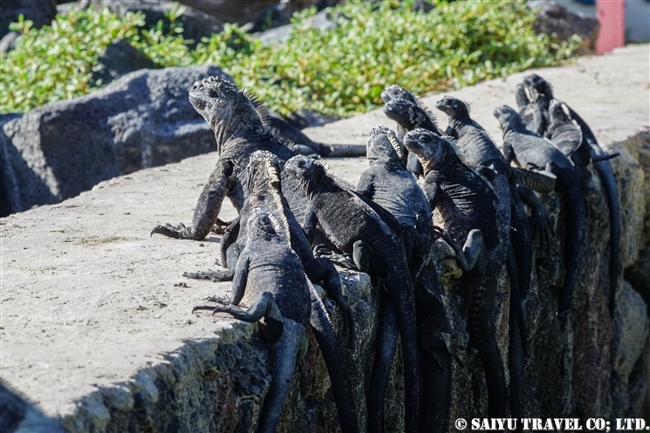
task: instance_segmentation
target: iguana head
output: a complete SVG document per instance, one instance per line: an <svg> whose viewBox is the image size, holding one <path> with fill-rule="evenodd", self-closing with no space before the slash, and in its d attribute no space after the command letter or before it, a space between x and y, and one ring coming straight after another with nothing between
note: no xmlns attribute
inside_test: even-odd
<svg viewBox="0 0 650 433"><path fill-rule="evenodd" d="M253 210L248 220L247 232L248 240L259 239L268 239L277 236L277 231L273 220L275 219L270 212L260 207L253 208Z"/></svg>
<svg viewBox="0 0 650 433"><path fill-rule="evenodd" d="M194 108L201 114L216 134L218 142L221 138L227 139L238 126L243 125L255 128L262 128L262 120L258 114L255 100L231 82L218 77L208 77L195 82L189 93L189 99Z"/></svg>
<svg viewBox="0 0 650 433"><path fill-rule="evenodd" d="M446 160L447 156L455 155L455 151L449 142L431 131L422 128L418 128L406 134L404 138L404 145L408 150L416 155L422 164L426 173L432 167Z"/></svg>
<svg viewBox="0 0 650 433"><path fill-rule="evenodd" d="M300 182L305 191L310 192L317 183L321 175L326 174L326 168L316 161L311 158L302 155L298 155L289 159L284 166L284 170Z"/></svg>
<svg viewBox="0 0 650 433"><path fill-rule="evenodd" d="M440 100L436 103L436 108L442 111L447 114L449 120L460 119L460 118L469 117L470 109L469 104L454 97L447 95Z"/></svg>
<svg viewBox="0 0 650 433"><path fill-rule="evenodd" d="M407 131L413 130L414 129L425 122L427 114L415 103L405 99L393 99L386 103L383 110L387 117L395 121L403 128Z"/></svg>
<svg viewBox="0 0 650 433"><path fill-rule="evenodd" d="M564 123L573 121L572 120L569 108L564 102L554 99L552 99L549 106L549 113L552 123L559 122Z"/></svg>
<svg viewBox="0 0 650 433"><path fill-rule="evenodd" d="M394 161L403 161L403 148L396 135L392 130L384 126L377 126L372 129L369 135L366 154L368 159L388 159Z"/></svg>
<svg viewBox="0 0 650 433"><path fill-rule="evenodd" d="M265 189L270 186L280 192L280 181L281 163L277 156L268 151L256 150L251 156L246 170L247 174L247 178L245 187L247 194L253 193L258 185L261 189Z"/></svg>
<svg viewBox="0 0 650 433"><path fill-rule="evenodd" d="M553 90L551 85L545 80L540 76L536 74L530 74L525 77L524 78L523 82L530 101L535 101L543 96L549 99L549 100L553 98Z"/></svg>
<svg viewBox="0 0 650 433"><path fill-rule="evenodd" d="M515 110L510 107L506 105L502 105L494 108L493 114L499 122L501 129L505 132L509 130L518 130L525 127L523 120L519 114Z"/></svg>
<svg viewBox="0 0 650 433"><path fill-rule="evenodd" d="M398 85L392 85L387 87L381 92L380 96L383 101L386 102L397 99L404 99L417 104L417 101L414 95L408 91L404 89Z"/></svg>

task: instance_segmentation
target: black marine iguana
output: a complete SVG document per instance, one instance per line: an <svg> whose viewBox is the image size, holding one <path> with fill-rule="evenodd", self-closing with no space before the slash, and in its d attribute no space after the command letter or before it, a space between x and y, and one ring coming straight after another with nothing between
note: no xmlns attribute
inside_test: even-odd
<svg viewBox="0 0 650 433"><path fill-rule="evenodd" d="M470 108L468 104L452 96L445 96L435 104L437 108L447 114L449 121L445 134L456 139L455 149L464 163L487 177L491 182L499 200L497 209L506 228L502 236L506 245L512 245L508 252L508 268L513 298L518 311L517 315L520 322L520 333L524 336L523 314L521 310L520 294L527 293L530 283L533 257L530 226L516 188L511 185L512 171L494 142L485 129L470 117ZM533 212L533 217L540 217L539 209L544 207L537 202L537 212ZM544 229L546 225L535 222L536 226ZM512 285L512 280L520 282Z"/></svg>
<svg viewBox="0 0 650 433"><path fill-rule="evenodd" d="M159 225L152 230L151 234L157 233L176 238L200 240L205 238L212 229L217 221L223 200L226 196L230 199L237 211L242 209L244 198L242 184L245 169L254 150L266 150L277 155L283 162L292 157L294 152L274 138L262 121L258 112L260 108L256 101L229 81L214 77L209 77L195 83L190 91L189 98L193 106L205 119L215 133L219 158L213 171L198 200L191 226L187 227L182 223L177 226L169 224Z"/></svg>
<svg viewBox="0 0 650 433"><path fill-rule="evenodd" d="M499 232L506 251L505 262L510 280L511 296L510 308L515 320L510 321L518 327L520 342L512 338L509 350L511 358L521 359L527 351L527 346L522 301L530 286L533 262L532 238L530 224L516 185L513 180L513 176L511 168L485 129L470 117L470 108L468 104L452 96L445 96L436 103L436 108L447 114L449 122L445 134L457 139L455 148L463 162L470 167L485 175L491 182L498 199L497 210L506 229ZM512 388L513 417L523 417L522 406L523 390ZM513 382L520 383L524 373L520 361L510 367L511 377L518 377ZM546 222L546 217L541 202L536 202L527 195L530 203L536 205L532 216L539 219L540 213ZM535 226L544 230L547 226L536 221Z"/></svg>
<svg viewBox="0 0 650 433"><path fill-rule="evenodd" d="M305 355L308 342L306 327L308 323L312 324L318 344L322 351L330 376L343 432L358 432L358 424L347 376L337 344L335 333L322 303L304 273L300 260L290 246L288 228L283 227L282 218L276 219L266 210L255 207L247 221L247 242L238 259L233 283L231 305L226 305L221 298L210 298L217 306L196 306L193 310L210 310L214 313L225 312L242 321L256 322L264 318L262 333L271 344L270 356L272 381L261 411L257 433L271 433L275 432L297 361ZM246 291L254 293L253 300L247 311L238 306Z"/></svg>
<svg viewBox="0 0 650 433"><path fill-rule="evenodd" d="M239 215L229 226L220 243L222 265L228 267L227 271L212 271L186 272L181 275L190 278L223 281L232 280L240 253L246 245L248 221L256 208L262 208L277 216L287 227L291 247L300 259L308 278L314 283L323 281L323 287L328 294L341 308L350 342L354 341L354 337L352 315L348 304L342 293L339 275L333 264L327 258L315 258L306 235L291 211L282 193L280 175L281 177L280 160L268 151L255 151L251 156L246 172L244 187L246 198Z"/></svg>
<svg viewBox="0 0 650 433"><path fill-rule="evenodd" d="M462 162L448 141L427 130L417 129L405 135L404 145L420 159L425 175L424 192L432 208L439 213L443 221L443 238L455 249L460 267L465 271L461 281L467 292L468 331L478 351L487 381L489 417L503 417L506 413L506 386L501 355L496 340L496 333L493 315L499 270L505 260L506 250L500 241L499 226L498 198L488 183L480 176Z"/></svg>
<svg viewBox="0 0 650 433"><path fill-rule="evenodd" d="M581 130L583 136L580 153L585 156L588 151L595 168L601 180L605 193L610 215L610 251L609 274L610 285L609 302L610 314L613 318L615 311L615 296L622 265L620 255L620 205L616 183L612 168L608 160L619 155L606 153L599 145L591 129L586 123L571 107L567 105L572 119L576 121ZM535 74L530 74L524 78L524 84L528 93L534 117L532 128L548 128L550 101L554 98L552 86L541 77ZM588 163L583 156L581 162ZM542 133L547 133L546 129Z"/></svg>
<svg viewBox="0 0 650 433"><path fill-rule="evenodd" d="M493 114L498 120L504 135L504 156L507 161L514 161L520 166L532 165L538 167L544 167L557 176L556 191L564 193L568 213L566 221L565 234L565 256L564 263L566 273L558 307L558 314L562 323L566 321L566 314L570 305L571 296L578 279L583 250L586 227L586 210L585 199L580 184L580 175L569 159L547 139L526 129L522 118L515 110L507 106L503 105L496 108Z"/></svg>
<svg viewBox="0 0 650 433"><path fill-rule="evenodd" d="M393 131L383 126L372 128L367 144L367 157L370 162L369 168L363 172L357 186L357 192L372 200L392 214L401 226L407 260L411 269L411 277L414 284L418 273L423 264L423 256L430 252L433 241L431 235L431 213L428 201L412 174L405 168L402 157L402 147ZM369 391L368 413L369 431L383 432L384 397L399 332L394 323L395 317L393 307L386 296L380 296L380 319L377 337L377 346Z"/></svg>
<svg viewBox="0 0 650 433"><path fill-rule="evenodd" d="M585 190L591 179L591 174L587 167L591 159L590 151L588 147L582 145L583 137L582 131L577 124L571 117L568 106L562 102L555 99L550 101L549 110L549 124L547 130L546 135L553 143L567 158L571 159L580 172L583 188Z"/></svg>
<svg viewBox="0 0 650 433"><path fill-rule="evenodd" d="M421 255L428 253L432 244L431 233L431 210L422 190L411 173L407 170L402 161L402 145L398 140L394 132L382 125L371 130L367 145L367 157L369 161L369 168L362 173L356 189L361 194L370 199L391 213L397 220L401 227L408 260L412 251Z"/></svg>
<svg viewBox="0 0 650 433"><path fill-rule="evenodd" d="M384 113L391 119L397 121L397 134L399 139L403 140L404 136L407 132L417 128L423 128L428 129L440 135L434 114L416 97L408 91L397 85L392 85L382 90L381 97L386 104L384 108ZM404 156L408 169L417 176L423 175L422 167L417 157L410 155L405 148Z"/></svg>
<svg viewBox="0 0 650 433"><path fill-rule="evenodd" d="M331 176L321 163L302 156L291 157L283 169L299 180L311 203L311 208L303 225L309 234L318 223L330 241L344 253L351 255L358 269L375 277L381 278L396 311L396 319L402 340L404 363L405 399L405 419L406 431L410 433L417 431L418 423L419 372L414 300L414 291L410 276L399 224L391 214L376 204L354 191L352 187Z"/></svg>

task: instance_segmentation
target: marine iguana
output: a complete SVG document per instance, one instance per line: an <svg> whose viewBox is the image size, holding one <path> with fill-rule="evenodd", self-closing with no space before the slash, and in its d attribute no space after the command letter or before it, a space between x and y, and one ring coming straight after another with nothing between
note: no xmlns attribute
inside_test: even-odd
<svg viewBox="0 0 650 433"><path fill-rule="evenodd" d="M571 296L578 280L586 230L586 211L585 198L580 185L580 175L569 159L547 139L527 129L520 115L510 107L503 105L495 108L493 115L498 119L504 135L504 156L507 161L515 161L519 166L532 165L545 168L557 176L556 191L564 193L567 212L565 231L565 254L564 263L566 272L558 307L558 314L563 325L566 321L566 314L570 305Z"/></svg>
<svg viewBox="0 0 650 433"><path fill-rule="evenodd" d="M266 117L261 106L251 96L237 88L232 82L215 77L209 77L195 83L189 93L189 98L192 105L204 118L215 133L219 158L216 165L199 197L191 225L187 227L182 223L176 226L170 224L158 225L152 230L151 234L157 233L176 238L200 240L206 237L217 221L223 199L228 196L238 212L242 209L244 198L242 186L244 171L254 150L266 150L278 156L281 160L285 161L293 156L294 152L274 138L259 116Z"/></svg>
<svg viewBox="0 0 650 433"><path fill-rule="evenodd" d="M501 355L496 340L496 333L493 315L499 270L505 259L506 252L501 242L499 231L500 215L497 210L498 198L488 183L473 170L462 162L448 141L427 130L417 129L405 135L404 145L419 158L424 169L425 181L423 189L432 209L436 210L442 219L444 231L440 234L455 249L460 267L465 271L460 281L467 292L468 332L478 350L487 383L489 417L504 417L506 412L506 386Z"/></svg>
<svg viewBox="0 0 650 433"><path fill-rule="evenodd" d="M582 131L577 124L571 117L568 106L562 102L555 99L550 101L549 110L549 124L546 135L561 152L571 160L580 172L583 188L585 190L591 179L591 172L586 168L591 160L590 149L586 146L582 146L583 137Z"/></svg>
<svg viewBox="0 0 650 433"><path fill-rule="evenodd" d="M248 220L256 208L266 209L286 226L291 247L299 258L307 276L312 283L323 282L323 288L342 310L343 316L350 343L354 341L352 313L346 300L342 293L339 275L333 264L327 258L315 258L306 235L289 208L281 189L281 162L275 155L266 151L255 151L251 156L250 161L246 169L246 180L244 187L246 198L239 215L228 228L227 233L236 233L236 236L224 235L221 241L221 263L230 269L226 271L214 271L184 272L182 276L198 279L213 279L219 281L227 281L232 280L238 258L246 243L248 226Z"/></svg>
<svg viewBox="0 0 650 433"><path fill-rule="evenodd" d="M412 174L405 167L402 158L402 147L393 131L383 126L372 128L367 144L367 157L370 162L369 168L363 172L357 186L357 192L370 199L393 215L401 226L407 260L411 269L411 279L415 286L417 273L423 264L423 256L429 253L433 242L431 235L431 213L428 201ZM380 321L377 335L378 347L376 352L369 390L368 413L369 431L379 432L383 431L384 396L395 350L399 331L394 324L395 313L389 299L380 294Z"/></svg>
<svg viewBox="0 0 650 433"><path fill-rule="evenodd" d="M312 324L318 344L322 351L333 387L341 426L343 432L359 432L348 380L336 340L335 333L319 298L304 273L300 260L290 246L288 229L269 212L260 208L255 208L247 221L247 242L238 259L233 283L231 305L226 305L221 298L210 298L217 306L206 305L194 307L193 311L210 310L214 313L225 312L240 320L248 322L256 322L264 318L261 328L262 333L271 344L270 355L272 380L261 411L257 433L275 432L297 361L305 355L308 342L306 327L308 323ZM253 300L247 311L238 306L246 291L253 292Z"/></svg>
<svg viewBox="0 0 650 433"><path fill-rule="evenodd" d="M511 338L509 351L518 353L517 358L522 357L528 351L522 302L523 295L527 293L530 286L533 262L532 237L527 215L519 196L510 165L506 162L496 145L485 129L470 117L470 105L454 97L446 95L436 103L436 108L447 114L449 122L445 134L456 138L455 149L464 163L485 176L490 180L498 199L497 210L505 229L499 231L500 238L506 253L503 263L506 265L510 282L511 310L515 315L516 320L511 322L517 324L520 341ZM518 417L523 416L521 398L513 398L513 416ZM510 368L511 377L518 376L516 381L521 382L524 372L519 363ZM545 212L541 203L531 202L537 205L537 212L533 212L533 218L539 218L541 208L545 220ZM545 225L541 224L540 230L546 229ZM540 222L535 222L536 227L540 227Z"/></svg>
<svg viewBox="0 0 650 433"><path fill-rule="evenodd" d="M384 112L389 118L397 122L397 134L399 139L403 140L405 134L415 128L420 127L431 130L440 135L437 125L435 115L416 97L408 91L397 85L391 85L383 90L380 96L385 103ZM410 156L405 148L404 156L408 169L417 176L421 176L423 172L419 160L414 156Z"/></svg>
<svg viewBox="0 0 650 433"><path fill-rule="evenodd" d="M407 259L411 257L411 252L421 255L427 254L432 246L431 231L431 210L422 190L411 173L407 170L402 161L402 145L398 140L394 132L383 126L378 126L371 130L367 144L367 157L370 163L368 168L361 175L356 189L358 193L370 199L391 213L398 221L402 230Z"/></svg>
<svg viewBox="0 0 650 433"><path fill-rule="evenodd" d="M287 161L284 170L297 179L308 196L311 206L303 225L309 234L318 223L329 240L344 253L351 255L358 269L369 274L373 277L383 279L383 284L396 311L396 319L401 338L404 364L405 402L405 423L407 432L414 433L418 428L419 369L414 300L414 291L410 276L399 223L389 212L359 194L349 185L331 175L323 164L303 156L296 156Z"/></svg>
<svg viewBox="0 0 650 433"><path fill-rule="evenodd" d="M622 265L620 254L620 203L615 179L611 165L608 160L619 155L606 153L600 146L591 129L586 123L571 107L567 105L572 119L576 121L582 132L583 137L582 142L583 149L588 149L593 165L601 180L605 193L610 215L610 251L609 274L610 285L609 302L610 314L613 318L615 311L615 296ZM535 119L549 119L548 110L550 106L550 102L553 98L553 90L551 84L538 75L530 74L524 78L524 83L533 100L531 108L535 110ZM581 155L585 155L586 151L581 149Z"/></svg>

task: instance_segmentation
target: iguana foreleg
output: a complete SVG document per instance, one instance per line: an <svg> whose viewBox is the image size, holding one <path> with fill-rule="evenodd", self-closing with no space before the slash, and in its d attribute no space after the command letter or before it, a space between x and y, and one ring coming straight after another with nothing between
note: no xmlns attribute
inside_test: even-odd
<svg viewBox="0 0 650 433"><path fill-rule="evenodd" d="M193 217L192 226L188 227L181 223L177 227L170 224L158 225L152 230L151 235L156 233L179 239L188 239L199 240L204 239L213 228L219 214L223 200L228 192L230 181L230 177L233 173L233 166L232 162L219 160L208 181L201 193Z"/></svg>

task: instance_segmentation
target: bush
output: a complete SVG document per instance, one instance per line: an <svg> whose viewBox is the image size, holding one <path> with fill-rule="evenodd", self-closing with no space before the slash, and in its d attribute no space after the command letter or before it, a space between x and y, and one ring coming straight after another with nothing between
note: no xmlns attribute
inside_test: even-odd
<svg viewBox="0 0 650 433"><path fill-rule="evenodd" d="M58 16L52 26L35 31L27 20L13 26L24 36L14 51L10 52L0 68L3 91L0 102L0 112L24 111L48 102L83 95L93 90L89 80L95 59L113 38L122 37L153 59L159 67L211 63L219 65L234 78L239 86L250 88L273 110L283 114L304 108L343 118L381 105L379 94L386 85L396 83L418 94L467 85L534 67L556 65L572 57L578 45L578 39L558 46L547 35L536 35L532 29L534 14L521 2L510 0L498 3L466 1L447 3L441 2L428 14L412 11L407 2L385 1L374 4L367 2L350 2L332 9L338 28L325 32L310 28L308 24L316 10L304 11L296 16L288 41L273 46L263 45L237 25L226 25L223 32L201 42L193 51L181 37L178 23L165 31L160 23L156 29L144 30L142 14L129 14L122 21L108 11L71 11L67 16Z"/></svg>

